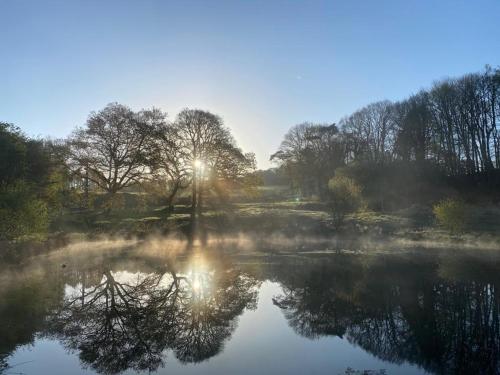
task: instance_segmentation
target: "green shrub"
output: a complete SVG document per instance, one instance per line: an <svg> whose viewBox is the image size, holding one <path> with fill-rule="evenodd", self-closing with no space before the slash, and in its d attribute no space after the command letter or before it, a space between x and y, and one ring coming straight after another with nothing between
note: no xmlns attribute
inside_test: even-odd
<svg viewBox="0 0 500 375"><path fill-rule="evenodd" d="M329 205L331 209L333 221L335 225L341 224L347 214L355 212L360 209L363 203L361 188L357 185L353 179L345 176L336 176L330 180L328 184L329 192Z"/></svg>
<svg viewBox="0 0 500 375"><path fill-rule="evenodd" d="M438 203L433 206L433 212L439 225L455 233L463 231L465 227L466 223L466 210L465 205L462 201L454 199L447 199Z"/></svg>
<svg viewBox="0 0 500 375"><path fill-rule="evenodd" d="M28 236L44 237L47 231L49 220L49 215L47 205L41 200L36 198L30 191L27 185L23 183L15 183L15 184L0 187L0 239L5 240L13 240Z"/></svg>

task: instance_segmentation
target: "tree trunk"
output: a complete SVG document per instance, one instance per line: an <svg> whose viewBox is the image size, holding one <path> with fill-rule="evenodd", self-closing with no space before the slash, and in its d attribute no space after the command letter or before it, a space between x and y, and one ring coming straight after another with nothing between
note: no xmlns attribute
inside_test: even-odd
<svg viewBox="0 0 500 375"><path fill-rule="evenodd" d="M167 209L166 207L167 216L169 215L173 212L174 208L173 203L175 197L179 189L180 185L180 183L178 182L176 182L173 188L169 194L168 195L166 201Z"/></svg>
<svg viewBox="0 0 500 375"><path fill-rule="evenodd" d="M89 175L87 167L86 169L84 181L84 209L87 210L90 208L89 195Z"/></svg>
<svg viewBox="0 0 500 375"><path fill-rule="evenodd" d="M197 214L197 230L203 245L206 245L207 241L207 235L203 217L202 213L203 205L203 199L204 185L203 180L200 180L198 188Z"/></svg>
<svg viewBox="0 0 500 375"><path fill-rule="evenodd" d="M196 218L197 200L197 176L195 170L193 174L192 187L191 207L191 211L190 226L188 236L188 248L190 249L194 243L194 239L196 234L197 228Z"/></svg>
<svg viewBox="0 0 500 375"><path fill-rule="evenodd" d="M197 201L197 180L196 173L193 174L192 188L191 207L191 220L194 221L196 213Z"/></svg>

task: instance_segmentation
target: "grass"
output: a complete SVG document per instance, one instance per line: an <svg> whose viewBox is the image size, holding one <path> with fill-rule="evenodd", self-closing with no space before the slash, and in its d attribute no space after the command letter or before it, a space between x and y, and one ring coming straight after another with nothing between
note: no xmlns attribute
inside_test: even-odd
<svg viewBox="0 0 500 375"><path fill-rule="evenodd" d="M467 206L467 224L462 234L450 233L437 225L430 207L414 206L399 211L389 212L362 211L347 216L343 225L336 229L332 224L330 213L326 205L313 200L298 200L291 196L287 199L271 201L268 195L259 201L230 203L219 206L207 206L204 210L203 221L209 233L221 235L247 234L255 238L264 238L270 235L280 234L287 238L298 238L302 236L310 238L364 238L375 241L393 241L397 243L428 244L432 243L452 245L481 243L491 247L500 247L500 207L472 205ZM107 213L101 210L77 211L67 212L52 223L51 233L67 233L84 235L91 237L96 234L106 234L143 237L152 234L165 234L175 232L186 232L190 224L190 207L184 204L176 205L174 212L167 216L165 206L148 204L135 208L117 209Z"/></svg>

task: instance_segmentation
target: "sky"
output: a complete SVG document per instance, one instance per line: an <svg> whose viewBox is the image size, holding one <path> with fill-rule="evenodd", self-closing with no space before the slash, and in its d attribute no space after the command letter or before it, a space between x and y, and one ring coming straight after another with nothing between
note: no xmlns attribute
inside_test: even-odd
<svg viewBox="0 0 500 375"><path fill-rule="evenodd" d="M0 121L14 123L30 136L60 138L67 136L75 127L84 125L90 112L100 110L111 102L119 102L137 110L154 106L167 112L171 121L183 107L204 109L220 115L244 151L255 151L260 169L270 167L269 157L277 148L289 127L304 122L333 123L365 105L378 100L398 100L429 86L436 80L482 70L486 64L500 66L500 0L411 0L250 1L80 0L0 0Z"/></svg>

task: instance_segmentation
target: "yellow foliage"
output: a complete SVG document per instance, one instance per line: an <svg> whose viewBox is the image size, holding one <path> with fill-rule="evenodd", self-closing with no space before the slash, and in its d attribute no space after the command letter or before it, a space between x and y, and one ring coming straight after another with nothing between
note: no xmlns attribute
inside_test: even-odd
<svg viewBox="0 0 500 375"><path fill-rule="evenodd" d="M454 199L447 199L440 202L433 206L433 212L439 224L452 232L462 232L465 226L466 222L466 212L465 205L462 201Z"/></svg>

